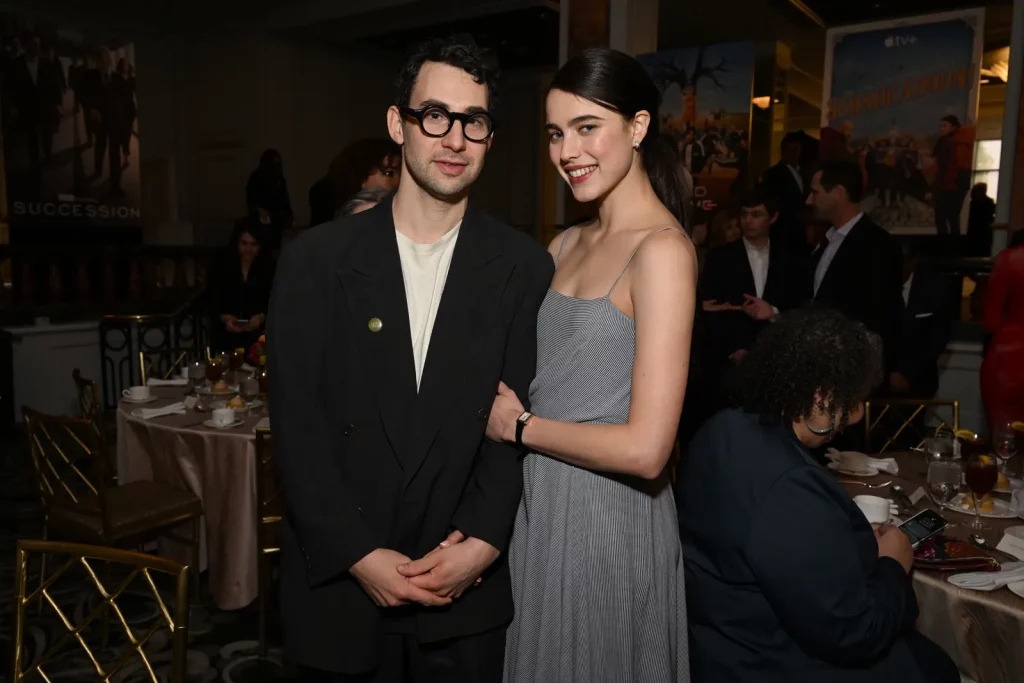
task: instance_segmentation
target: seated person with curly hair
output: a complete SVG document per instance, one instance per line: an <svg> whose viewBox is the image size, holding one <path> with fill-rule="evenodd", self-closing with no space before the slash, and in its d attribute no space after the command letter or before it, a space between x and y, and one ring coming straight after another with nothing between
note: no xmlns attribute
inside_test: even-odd
<svg viewBox="0 0 1024 683"><path fill-rule="evenodd" d="M718 413L697 433L679 471L679 524L684 550L692 683L763 681L906 683L959 682L957 667L937 645L913 630L918 608L910 577L913 558L908 536L889 524L873 529L842 485L811 453L829 442L835 434L863 418L863 400L881 378L881 343L861 325L827 309L790 310L760 334L739 369L736 392L739 407Z"/></svg>

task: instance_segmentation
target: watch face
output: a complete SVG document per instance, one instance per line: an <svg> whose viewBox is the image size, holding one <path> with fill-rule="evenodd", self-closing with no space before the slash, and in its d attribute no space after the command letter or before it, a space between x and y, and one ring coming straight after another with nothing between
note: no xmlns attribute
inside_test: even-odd
<svg viewBox="0 0 1024 683"><path fill-rule="evenodd" d="M527 422L532 415L529 411L523 413L517 418L517 422L524 424Z"/></svg>

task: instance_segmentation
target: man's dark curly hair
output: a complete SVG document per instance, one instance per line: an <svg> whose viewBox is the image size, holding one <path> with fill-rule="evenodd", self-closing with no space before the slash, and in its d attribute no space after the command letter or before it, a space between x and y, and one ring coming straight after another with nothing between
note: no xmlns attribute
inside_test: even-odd
<svg viewBox="0 0 1024 683"><path fill-rule="evenodd" d="M460 69L470 74L477 83L486 85L488 94L488 109L492 111L496 107L499 70L496 58L491 51L480 47L470 34L460 34L445 38L434 38L418 44L410 51L395 83L396 94L394 104L399 107L409 107L411 93L424 63L431 62L446 64Z"/></svg>
<svg viewBox="0 0 1024 683"><path fill-rule="evenodd" d="M821 306L785 312L778 321L762 331L740 365L733 394L746 412L758 414L766 421L788 423L812 415L815 405L827 415L842 414L837 430L846 426L849 415L881 380L882 357L880 340L860 323L852 321L836 311Z"/></svg>

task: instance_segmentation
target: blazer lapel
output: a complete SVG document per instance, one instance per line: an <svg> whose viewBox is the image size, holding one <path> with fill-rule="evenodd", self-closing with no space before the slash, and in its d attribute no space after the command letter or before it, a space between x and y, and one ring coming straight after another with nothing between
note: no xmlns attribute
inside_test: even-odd
<svg viewBox="0 0 1024 683"><path fill-rule="evenodd" d="M459 392L465 372L473 367L473 359L485 344L487 331L493 328L492 322L501 293L510 274L508 264L500 259L501 247L499 239L470 203L460 229L425 360L405 467L406 485L415 476L453 404L453 399Z"/></svg>
<svg viewBox="0 0 1024 683"><path fill-rule="evenodd" d="M738 298L741 304L745 300L742 295L748 293L752 295L756 295L756 283L749 257L746 250L746 244L742 238L735 241L736 246L735 250L736 268L736 272L739 279L736 284L740 287L742 291L738 292Z"/></svg>
<svg viewBox="0 0 1024 683"><path fill-rule="evenodd" d="M359 229L363 233L355 239L346 264L338 272L347 300L356 342L368 367L366 377L371 378L387 436L399 464L403 464L408 447L409 425L416 396L415 371L404 283L391 209L391 198L372 209L375 220Z"/></svg>
<svg viewBox="0 0 1024 683"><path fill-rule="evenodd" d="M783 259L782 250L776 246L773 240L769 246L769 261L765 285L762 298L781 310L785 306L784 297L784 279L786 265Z"/></svg>

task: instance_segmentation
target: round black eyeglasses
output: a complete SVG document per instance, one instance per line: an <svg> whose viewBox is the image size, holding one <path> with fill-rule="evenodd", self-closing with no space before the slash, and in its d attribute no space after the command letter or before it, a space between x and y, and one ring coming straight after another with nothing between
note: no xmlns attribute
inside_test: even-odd
<svg viewBox="0 0 1024 683"><path fill-rule="evenodd" d="M442 106L432 105L418 109L403 107L399 109L403 114L416 119L423 133L429 137L440 138L444 137L450 132L456 120L462 123L464 137L474 142L484 142L493 134L494 123L489 114L485 112L467 113L450 112Z"/></svg>

